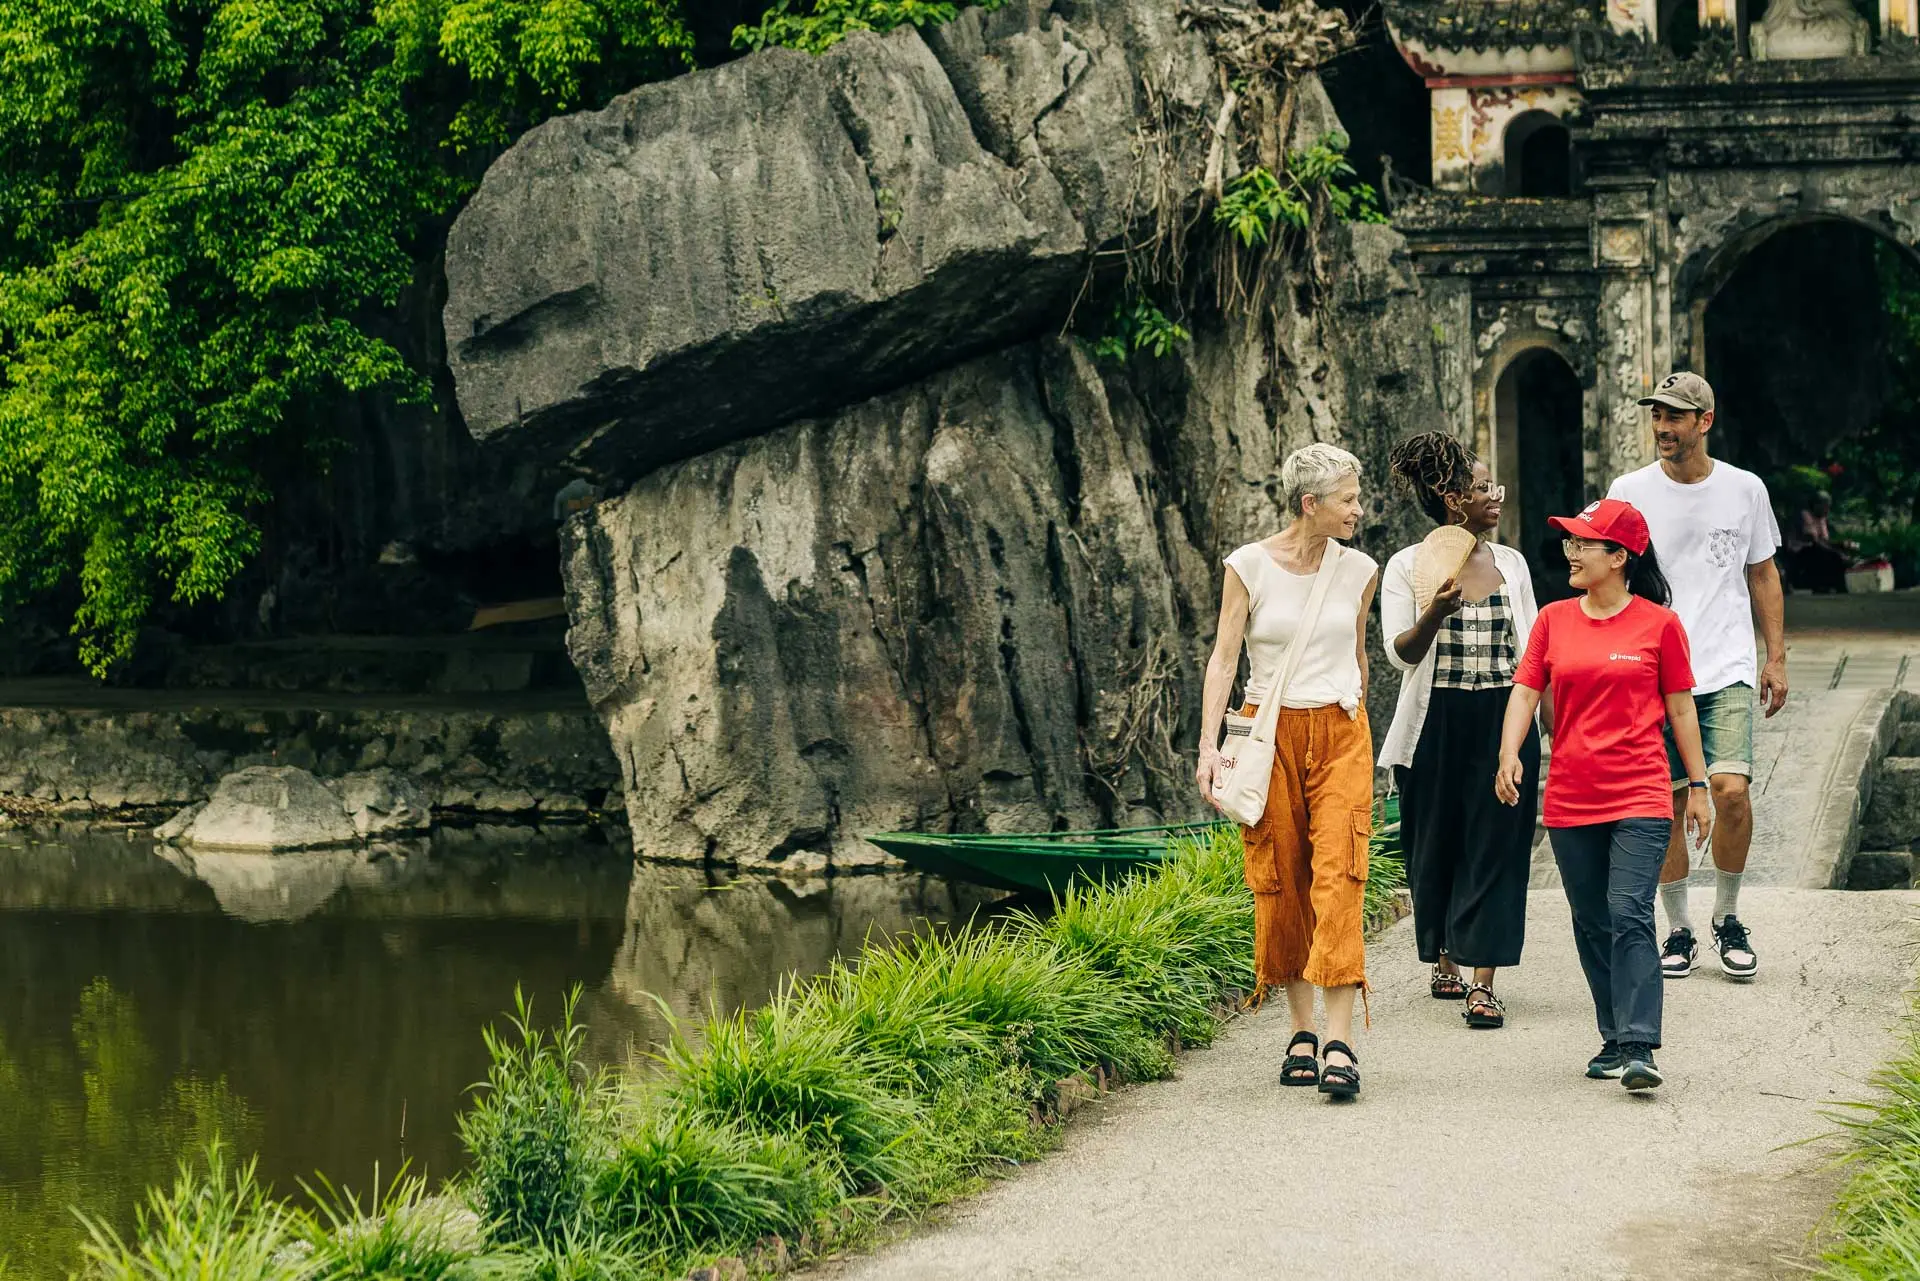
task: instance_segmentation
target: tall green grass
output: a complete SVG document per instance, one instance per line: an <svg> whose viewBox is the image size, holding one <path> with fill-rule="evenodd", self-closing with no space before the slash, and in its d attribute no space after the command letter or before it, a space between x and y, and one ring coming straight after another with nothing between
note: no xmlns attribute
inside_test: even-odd
<svg viewBox="0 0 1920 1281"><path fill-rule="evenodd" d="M1846 1158L1853 1170L1834 1209L1818 1275L1833 1281L1882 1281L1888 1278L1920 1278L1920 1009L1910 1011L1906 1027L1907 1039L1902 1051L1880 1071L1875 1081L1884 1091L1879 1099L1850 1105L1841 1119L1850 1147Z"/></svg>
<svg viewBox="0 0 1920 1281"><path fill-rule="evenodd" d="M556 1030L542 1030L524 998L502 1028L485 1031L492 1067L459 1125L472 1165L460 1191L481 1222L464 1242L420 1182L400 1178L367 1204L325 1187L309 1211L271 1200L215 1150L205 1172L185 1170L171 1193L155 1193L131 1245L96 1227L89 1277L209 1281L342 1281L383 1276L421 1281L663 1281L720 1257L789 1247L816 1252L849 1244L887 1217L920 1213L1045 1150L1068 1078L1149 1080L1171 1071L1174 1047L1210 1041L1237 995L1252 988L1252 902L1243 885L1239 829L1223 826L1182 842L1161 868L1112 884L1071 889L1046 913L1019 912L959 934L923 936L837 963L815 981L788 986L761 1010L709 1018L700 1029L677 1031L654 1073L617 1082L586 1065L571 998ZM1372 921L1402 880L1398 859L1377 841L1366 898Z"/></svg>

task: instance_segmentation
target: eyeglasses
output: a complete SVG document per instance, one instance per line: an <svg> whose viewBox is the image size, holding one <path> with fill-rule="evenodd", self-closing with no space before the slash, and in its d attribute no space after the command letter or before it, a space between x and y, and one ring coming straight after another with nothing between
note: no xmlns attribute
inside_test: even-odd
<svg viewBox="0 0 1920 1281"><path fill-rule="evenodd" d="M1475 484L1472 488L1472 493L1493 502L1503 502L1506 496L1506 487L1501 485L1483 482Z"/></svg>
<svg viewBox="0 0 1920 1281"><path fill-rule="evenodd" d="M1569 558L1575 558L1590 550L1609 551L1611 545L1605 542L1573 537L1562 539L1563 554Z"/></svg>

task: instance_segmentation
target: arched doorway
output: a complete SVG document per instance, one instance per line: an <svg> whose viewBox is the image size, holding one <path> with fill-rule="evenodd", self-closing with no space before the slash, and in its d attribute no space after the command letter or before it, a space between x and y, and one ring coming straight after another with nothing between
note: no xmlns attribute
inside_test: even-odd
<svg viewBox="0 0 1920 1281"><path fill-rule="evenodd" d="M1505 195L1534 198L1565 197L1573 193L1571 133L1560 118L1547 111L1529 111L1515 117L1503 135L1503 182Z"/></svg>
<svg viewBox="0 0 1920 1281"><path fill-rule="evenodd" d="M1920 270L1909 251L1871 227L1838 218L1781 224L1755 242L1750 237L1703 287L1706 299L1695 303L1703 332L1704 372L1715 388L1718 411L1709 446L1713 455L1754 471L1766 480L1784 531L1790 531L1813 493L1830 492L1837 532L1894 561L1901 586L1920 582Z"/></svg>
<svg viewBox="0 0 1920 1281"><path fill-rule="evenodd" d="M1494 431L1497 479L1508 491L1500 532L1502 541L1523 551L1532 570L1536 594L1542 602L1568 596L1566 561L1559 549L1559 535L1546 523L1550 516L1576 513L1586 502L1583 435L1583 394L1579 379L1565 359L1549 348L1535 347L1517 354L1499 375L1494 394Z"/></svg>

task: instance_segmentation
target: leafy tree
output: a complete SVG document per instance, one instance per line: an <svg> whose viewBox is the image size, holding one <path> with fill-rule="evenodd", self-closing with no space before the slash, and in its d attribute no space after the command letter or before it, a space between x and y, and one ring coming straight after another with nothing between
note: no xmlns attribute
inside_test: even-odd
<svg viewBox="0 0 1920 1281"><path fill-rule="evenodd" d="M279 475L325 461L329 408L355 392L425 398L426 379L372 330L371 318L397 303L494 149L548 113L598 104L617 91L686 67L692 45L675 0L0 0L0 600L9 603L77 579L82 657L98 672L129 653L136 627L161 597L187 603L218 595L260 544L254 517Z"/></svg>

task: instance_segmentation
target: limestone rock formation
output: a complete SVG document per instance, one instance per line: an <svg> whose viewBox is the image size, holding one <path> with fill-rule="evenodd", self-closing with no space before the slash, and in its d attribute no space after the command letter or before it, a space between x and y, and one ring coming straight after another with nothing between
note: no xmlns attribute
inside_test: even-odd
<svg viewBox="0 0 1920 1281"><path fill-rule="evenodd" d="M1070 23L1033 0L993 14L969 13L928 44L912 29L852 36L821 57L779 49L627 94L601 111L554 119L533 130L495 164L451 231L446 260L448 358L473 435L621 477L825 411L1056 325L1087 273L1086 249L1120 234L1138 197L1133 123L1150 74L1158 93L1196 108L1213 92L1214 73L1199 36L1179 28L1169 4L1074 5Z"/></svg>
<svg viewBox="0 0 1920 1281"><path fill-rule="evenodd" d="M203 809L194 816L179 839L190 845L217 850L258 852L324 848L354 844L357 838L353 822L348 817L338 796L307 771L291 766L255 766L223 777Z"/></svg>
<svg viewBox="0 0 1920 1281"><path fill-rule="evenodd" d="M569 519L562 536L574 659L615 747L637 850L766 866L871 860L861 835L884 828L1049 830L1198 816L1191 761L1226 552L1280 528L1276 476L1284 454L1312 440L1337 440L1367 459L1370 514L1358 543L1379 560L1424 530L1386 491L1385 445L1400 434L1466 422L1439 365L1454 348L1416 288L1398 237L1384 227L1329 225L1320 236L1320 287L1287 294L1269 321L1204 321L1173 356L1111 363L1062 330L1095 251L1199 191L1195 158L1145 173L1154 121L1181 112L1206 137L1220 82L1203 41L1166 3L1013 3L991 15L974 9L935 33L853 38L814 62L776 51L635 93L602 112L549 122L496 164L452 236L447 327L461 402L475 433L623 477L626 492ZM1295 115L1317 131L1335 120L1311 81ZM1383 724L1394 682L1376 677L1370 699Z"/></svg>

